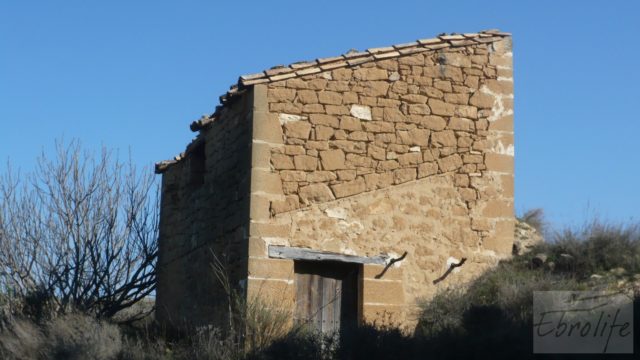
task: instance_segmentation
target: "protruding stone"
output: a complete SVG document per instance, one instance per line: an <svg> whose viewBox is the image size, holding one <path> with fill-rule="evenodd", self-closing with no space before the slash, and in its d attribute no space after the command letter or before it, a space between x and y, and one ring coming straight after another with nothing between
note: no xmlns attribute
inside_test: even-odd
<svg viewBox="0 0 640 360"><path fill-rule="evenodd" d="M335 150L321 151L320 155L322 166L324 170L334 170L345 169L345 155L343 151L339 149Z"/></svg>
<svg viewBox="0 0 640 360"><path fill-rule="evenodd" d="M323 91L318 93L318 99L321 104L327 104L338 105L342 104L342 95L339 93L332 91Z"/></svg>
<svg viewBox="0 0 640 360"><path fill-rule="evenodd" d="M331 208L325 209L325 213L328 217L333 218L344 220L347 219L347 212L344 208L338 207L334 208Z"/></svg>
<svg viewBox="0 0 640 360"><path fill-rule="evenodd" d="M476 91L469 100L469 104L475 106L479 108L487 109L491 109L493 106L495 101L495 97L489 94L485 93L481 91Z"/></svg>
<svg viewBox="0 0 640 360"><path fill-rule="evenodd" d="M378 173L369 174L365 175L366 189L368 191L385 188L391 186L394 180L393 173L382 173L378 174Z"/></svg>
<svg viewBox="0 0 640 360"><path fill-rule="evenodd" d="M422 154L419 152L411 152L409 153L403 154L399 156L398 155L398 160L399 164L403 167L420 164L422 161Z"/></svg>
<svg viewBox="0 0 640 360"><path fill-rule="evenodd" d="M297 94L298 101L303 104L314 104L318 103L318 97L316 91L312 90L299 90Z"/></svg>
<svg viewBox="0 0 640 360"><path fill-rule="evenodd" d="M330 171L314 171L312 172L307 174L306 181L311 182L327 182L332 181L337 179L337 175L334 172Z"/></svg>
<svg viewBox="0 0 640 360"><path fill-rule="evenodd" d="M300 188L299 193L300 198L305 205L316 203L321 203L336 199L327 185L323 183L318 183L305 186Z"/></svg>
<svg viewBox="0 0 640 360"><path fill-rule="evenodd" d="M334 133L334 129L323 125L319 125L315 127L315 139L318 140L330 140Z"/></svg>
<svg viewBox="0 0 640 360"><path fill-rule="evenodd" d="M426 162L428 163L423 163L418 166L418 173L417 177L420 178L436 174L438 171L438 164L435 162Z"/></svg>
<svg viewBox="0 0 640 360"><path fill-rule="evenodd" d="M387 71L383 69L375 68L361 68L354 71L353 76L356 80L387 80L389 75Z"/></svg>
<svg viewBox="0 0 640 360"><path fill-rule="evenodd" d="M427 115L431 114L430 108L425 104L413 104L408 106L408 111L410 115Z"/></svg>
<svg viewBox="0 0 640 360"><path fill-rule="evenodd" d="M292 114L281 113L280 115L279 113L279 120L281 124L284 124L289 122L298 121L305 119L307 118L304 116Z"/></svg>
<svg viewBox="0 0 640 360"><path fill-rule="evenodd" d="M394 171L394 183L397 184L401 184L406 182L411 181L416 179L416 175L417 173L416 168L407 168L403 169L399 169Z"/></svg>
<svg viewBox="0 0 640 360"><path fill-rule="evenodd" d="M353 181L337 184L331 186L336 198L341 198L354 195L361 193L365 191L366 187L364 179L361 177Z"/></svg>
<svg viewBox="0 0 640 360"><path fill-rule="evenodd" d="M451 103L454 104L467 105L469 100L469 96L468 94L460 93L449 93L444 95L445 102Z"/></svg>
<svg viewBox="0 0 640 360"><path fill-rule="evenodd" d="M361 168L362 169L367 168L371 168L373 165L373 161L370 157L354 154L347 154L346 159L346 165L348 168L353 167Z"/></svg>
<svg viewBox="0 0 640 360"><path fill-rule="evenodd" d="M397 138L400 144L411 145L427 146L429 141L429 137L430 131L425 129L414 129L407 131L397 131Z"/></svg>
<svg viewBox="0 0 640 360"><path fill-rule="evenodd" d="M385 160L385 149L377 146L375 145L369 145L367 153L368 155L369 156L376 160Z"/></svg>
<svg viewBox="0 0 640 360"><path fill-rule="evenodd" d="M449 122L448 127L449 129L454 130L467 131L471 131L475 130L475 126L473 121L469 119L456 117L452 117Z"/></svg>
<svg viewBox="0 0 640 360"><path fill-rule="evenodd" d="M350 181L355 179L357 174L356 170L337 170L336 173L339 180L344 181Z"/></svg>
<svg viewBox="0 0 640 360"><path fill-rule="evenodd" d="M371 108L368 106L356 105L352 105L350 109L350 111L351 115L362 120L372 120L371 112Z"/></svg>
<svg viewBox="0 0 640 360"><path fill-rule="evenodd" d="M282 88L272 88L268 90L268 100L271 101L279 101L284 102L293 100L296 94L296 90L292 89Z"/></svg>
<svg viewBox="0 0 640 360"><path fill-rule="evenodd" d="M371 81L366 83L365 88L363 94L370 97L374 97L372 100L375 100L375 97L386 96L389 88L389 83L385 81ZM377 105L373 103L369 105Z"/></svg>
<svg viewBox="0 0 640 360"><path fill-rule="evenodd" d="M362 123L363 126L366 131L374 133L389 132L394 132L394 124L389 122L377 121L373 121L371 122L366 122Z"/></svg>
<svg viewBox="0 0 640 360"><path fill-rule="evenodd" d="M284 124L285 134L287 137L303 139L308 139L311 128L311 124L305 121L298 121L294 122L289 122Z"/></svg>
<svg viewBox="0 0 640 360"><path fill-rule="evenodd" d="M398 109L396 108L384 108L383 113L383 120L389 122L404 122L406 119L405 115Z"/></svg>
<svg viewBox="0 0 640 360"><path fill-rule="evenodd" d="M298 182L305 181L306 179L306 173L303 171L284 170L280 172L281 179L286 182L294 181Z"/></svg>
<svg viewBox="0 0 640 360"><path fill-rule="evenodd" d="M409 94L401 97L402 100L413 104L426 104L428 99L426 96L419 95L415 94Z"/></svg>
<svg viewBox="0 0 640 360"><path fill-rule="evenodd" d="M446 120L439 116L432 115L428 116L425 116L421 118L420 123L425 128L437 131L444 130L447 124Z"/></svg>
<svg viewBox="0 0 640 360"><path fill-rule="evenodd" d="M441 171L444 172L454 171L455 170L462 166L463 164L461 157L457 154L454 154L444 158L438 159L438 165Z"/></svg>
<svg viewBox="0 0 640 360"><path fill-rule="evenodd" d="M317 169L317 158L307 155L298 155L294 157L294 161L295 167L298 170L308 171L312 171Z"/></svg>
<svg viewBox="0 0 640 360"><path fill-rule="evenodd" d="M360 120L356 118L349 116L342 116L340 122L340 129L342 129L350 131L357 131L362 130L362 125Z"/></svg>
<svg viewBox="0 0 640 360"><path fill-rule="evenodd" d="M431 135L431 139L432 143L436 146L440 146L447 147L456 146L457 142L454 132L450 130L434 132Z"/></svg>
<svg viewBox="0 0 640 360"><path fill-rule="evenodd" d="M311 114L310 117L310 122L315 125L323 125L335 128L339 128L339 121L337 117L335 116L328 115L324 114Z"/></svg>
<svg viewBox="0 0 640 360"><path fill-rule="evenodd" d="M477 119L478 115L476 107L464 105L456 105L454 111L454 115L465 118Z"/></svg>
<svg viewBox="0 0 640 360"><path fill-rule="evenodd" d="M380 171L384 171L393 170L399 168L399 163L395 160L384 160L386 161L381 161L378 163L377 170Z"/></svg>
<svg viewBox="0 0 640 360"><path fill-rule="evenodd" d="M547 254L543 253L538 253L540 254L536 254L531 260L533 266L536 267L541 267L546 261L548 257Z"/></svg>
<svg viewBox="0 0 640 360"><path fill-rule="evenodd" d="M291 157L283 154L272 154L271 157L271 163L274 169L279 170L283 170L294 169L295 167L293 161Z"/></svg>
<svg viewBox="0 0 640 360"><path fill-rule="evenodd" d="M429 99L428 104L431 110L432 114L436 115L447 116L453 116L454 114L455 107L453 104L449 104L437 99Z"/></svg>
<svg viewBox="0 0 640 360"><path fill-rule="evenodd" d="M299 206L298 196L294 195L289 195L283 200L272 201L270 205L270 213L273 215L297 209Z"/></svg>

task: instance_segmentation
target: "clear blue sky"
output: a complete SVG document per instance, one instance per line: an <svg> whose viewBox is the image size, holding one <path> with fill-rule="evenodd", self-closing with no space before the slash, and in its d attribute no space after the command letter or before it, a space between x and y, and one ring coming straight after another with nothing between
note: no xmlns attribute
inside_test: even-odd
<svg viewBox="0 0 640 360"><path fill-rule="evenodd" d="M578 224L595 215L618 221L640 220L640 156L638 152L640 89L640 6L638 1L365 1L361 2L331 1L306 2L302 1L50 1L9 0L0 2L0 161L9 158L24 170L30 170L40 150L50 151L55 137L80 138L87 147L98 149L101 144L127 152L131 148L135 162L145 166L179 153L193 136L188 127L191 121L214 110L218 97L242 74L260 71L273 65L340 54L351 48L361 49L410 41L444 32L470 32L497 27L514 35L516 150L516 211L541 206L556 224Z"/></svg>

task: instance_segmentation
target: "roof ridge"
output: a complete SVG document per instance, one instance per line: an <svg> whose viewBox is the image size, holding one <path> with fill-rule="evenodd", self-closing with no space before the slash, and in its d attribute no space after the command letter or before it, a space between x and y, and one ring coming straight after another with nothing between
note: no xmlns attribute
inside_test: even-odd
<svg viewBox="0 0 640 360"><path fill-rule="evenodd" d="M239 88L246 86L282 80L288 78L320 72L336 68L355 65L354 59L362 60L370 58L376 60L404 55L422 51L435 50L443 48L465 46L475 44L479 44L497 41L512 34L493 29L481 31L477 33L460 33L441 34L434 38L420 39L413 42L375 48L370 48L364 51L350 50L346 53L338 56L317 59L309 61L298 61L287 66L283 65L278 65L264 71L257 73L243 75L239 77L237 85ZM358 65L364 61L357 61ZM311 66L315 70L308 70Z"/></svg>
<svg viewBox="0 0 640 360"><path fill-rule="evenodd" d="M229 91L219 97L220 103L224 105L241 90L248 86L278 81L322 72L344 67L355 66L367 62L407 55L420 52L437 50L452 47L457 47L495 42L512 35L497 29L490 29L472 33L442 33L434 38L419 39L413 42L398 44L384 47L370 48L364 51L359 51L352 49L341 55L306 61L299 61L286 65L277 65L258 73L246 74L239 77L237 83L231 86ZM197 131L201 128L197 128L193 131Z"/></svg>
<svg viewBox="0 0 640 360"><path fill-rule="evenodd" d="M258 73L241 75L236 83L231 86L229 91L219 97L220 103L213 114L203 116L190 124L190 128L193 132L197 132L213 123L224 106L239 95L245 92L247 87L254 85L289 79L336 69L354 66L368 62L447 48L461 47L470 45L491 43L512 35L497 29L489 29L473 33L441 33L437 37L421 39L411 42L382 47L370 48L363 51L352 49L345 53L337 56L323 58L307 61L299 61L286 65L277 65ZM156 164L156 171L161 172L168 166L181 160L183 153L176 158Z"/></svg>

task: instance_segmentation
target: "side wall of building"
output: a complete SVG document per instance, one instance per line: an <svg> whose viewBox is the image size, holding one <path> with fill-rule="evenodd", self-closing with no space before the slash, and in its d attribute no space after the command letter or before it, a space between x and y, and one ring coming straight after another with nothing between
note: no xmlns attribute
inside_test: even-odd
<svg viewBox="0 0 640 360"><path fill-rule="evenodd" d="M228 309L227 295L214 271L213 266L217 258L228 273L229 283L242 294L245 290L237 285L243 284L247 276L247 241L249 214L249 199L252 125L251 94L245 94L227 106L216 120L201 132L196 141L189 146L184 159L169 167L163 174L162 178L157 301L157 316L162 323L170 327L197 326L203 324L226 324Z"/></svg>
<svg viewBox="0 0 640 360"><path fill-rule="evenodd" d="M354 67L329 70L306 76L254 86L255 99L248 287L249 295L266 295L285 305L295 300L293 261L268 258L268 245L294 246L365 256L409 254L381 278L376 278L383 268L366 264L362 276L363 320L410 323L417 301L433 295L439 288L467 282L510 253L513 241L513 94L511 38L492 43L422 52L396 58L363 63ZM433 284L453 264L464 258L468 260L442 281Z"/></svg>

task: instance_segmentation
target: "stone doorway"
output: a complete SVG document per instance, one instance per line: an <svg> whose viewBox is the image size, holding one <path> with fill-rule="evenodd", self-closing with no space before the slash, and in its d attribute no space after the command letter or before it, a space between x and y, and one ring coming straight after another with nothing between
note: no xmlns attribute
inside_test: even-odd
<svg viewBox="0 0 640 360"><path fill-rule="evenodd" d="M296 306L294 312L294 322L299 323L305 323L313 330L325 333L336 333L358 325L358 278L362 265L329 261L295 261Z"/></svg>

